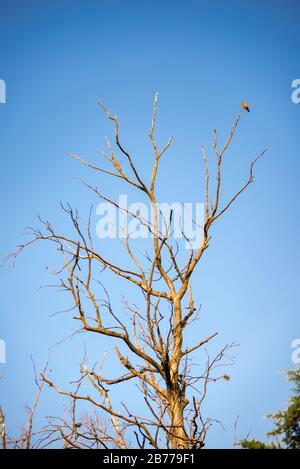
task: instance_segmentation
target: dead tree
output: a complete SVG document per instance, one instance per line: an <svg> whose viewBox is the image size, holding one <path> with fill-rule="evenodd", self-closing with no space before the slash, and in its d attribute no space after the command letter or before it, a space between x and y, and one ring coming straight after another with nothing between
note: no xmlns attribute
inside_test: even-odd
<svg viewBox="0 0 300 469"><path fill-rule="evenodd" d="M203 403L206 396L208 383L221 379L229 379L227 374L215 375L214 371L232 345L227 345L212 359L207 359L204 371L197 376L192 371L192 355L214 338L219 333L215 331L197 343L184 346L184 335L188 326L196 319L198 310L193 296L192 277L196 267L210 244L212 227L254 180L253 167L264 151L251 162L248 176L237 192L227 201L221 203L222 175L222 163L234 136L242 114L235 119L226 142L219 148L215 129L212 148L216 180L211 181L209 164L206 149L202 147L205 176L203 195L205 202L205 217L202 240L199 247L190 249L182 262L184 252L172 237L172 210L164 221L164 230L159 225L160 213L157 202L156 185L160 162L173 142L171 137L162 149L158 149L155 134L157 99L155 95L153 114L149 135L153 150L153 165L149 184L144 180L133 157L120 140L118 119L100 101L99 103L114 127L114 146L107 141L107 150L102 152L110 167L103 167L91 163L74 154L69 155L95 172L126 184L133 188L147 200L153 215L151 223L138 212L127 210L127 214L146 228L151 239L151 251L141 257L135 250L128 233L123 242L133 268L116 264L110 260L105 252L95 250L91 227L91 212L87 225L83 225L77 212L68 205L62 207L70 219L74 232L74 236L63 235L48 221L40 219L41 228L30 230L31 239L26 243L18 246L17 251L11 255L14 260L24 248L39 241L52 242L62 256L62 265L57 272L60 287L70 295L73 303L72 310L77 312L75 318L81 325L79 329L107 337L116 342L115 352L125 371L121 376L103 377L102 367L89 369L86 364L82 366L75 390L63 390L44 372L40 378L58 393L71 399L73 416L71 423L62 419L60 424L50 423L45 431L49 435L59 435L66 447L105 447L105 440L119 448L124 448L129 446L127 435L135 435L137 447L168 448L201 448L204 444L207 431L212 421L203 417ZM103 285L105 300L99 300L101 268L131 284L142 294L143 305L139 307L127 303L127 309L130 313L130 321L114 310L108 292ZM122 412L115 410L110 398L110 388L129 382L138 382L146 408L142 417L124 403ZM108 417L109 423L104 432L99 432L99 422L91 417L84 429L84 421L77 425L74 410L77 403L83 401L89 403ZM118 210L124 210L115 200L102 194L97 187L85 181L80 181L86 186L101 200L109 203ZM96 392L97 399L85 392L81 393L81 384L87 381ZM188 237L182 232L185 242L189 242Z"/></svg>

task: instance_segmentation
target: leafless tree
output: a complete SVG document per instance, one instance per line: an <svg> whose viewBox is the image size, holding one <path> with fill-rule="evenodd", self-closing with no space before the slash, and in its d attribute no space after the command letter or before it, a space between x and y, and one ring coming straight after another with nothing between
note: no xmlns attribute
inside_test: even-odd
<svg viewBox="0 0 300 469"><path fill-rule="evenodd" d="M106 253L95 249L91 226L91 211L87 223L83 224L77 211L72 209L70 205L62 206L70 220L74 231L74 237L59 232L49 221L40 219L41 226L37 229L29 229L31 237L27 243L18 246L17 251L9 256L13 262L23 249L39 241L52 242L62 257L62 264L56 272L60 287L70 295L73 303L71 310L76 312L74 319L80 323L80 330L105 336L116 342L115 352L125 372L119 376L107 377L103 375L102 366L89 368L86 363L82 364L79 378L74 384L74 389L62 390L46 373L42 373L38 390L44 383L61 395L69 397L71 404L69 416L65 418L50 419L39 435L37 447L45 447L60 440L63 447L86 448L116 447L125 448L134 445L131 438L135 438L136 447L200 449L204 446L206 435L213 420L204 417L203 406L209 384L219 379L228 380L228 375L218 371L233 344L228 344L211 359L208 354L201 373L196 374L194 370L193 356L207 345L219 332L214 331L194 344L184 346L184 339L187 328L198 318L199 309L195 303L192 286L192 275L210 244L212 227L252 182L254 166L264 151L250 163L249 173L238 191L227 201L221 202L222 178L222 164L230 146L243 112L235 118L227 139L223 146L219 146L215 129L212 147L214 160L210 163L203 145L201 157L204 163L205 181L203 196L205 203L205 219L200 247L184 251L172 236L172 209L161 230L159 222L161 215L157 202L156 185L161 160L165 157L172 142L171 137L163 148L159 149L155 136L157 101L156 94L149 136L153 149L153 164L149 184L144 180L133 157L120 140L118 119L100 101L99 103L114 127L114 146L107 140L107 149L101 151L109 167L93 164L74 154L69 155L97 173L125 183L146 198L153 214L151 222L143 217L139 211L133 212L126 208L127 215L145 227L151 239L151 250L141 255L132 244L129 234L122 240L132 268L115 263L109 259ZM126 318L113 307L108 290L100 283L100 274L103 269L136 287L142 295L143 305L139 307L127 301L126 307L131 319ZM120 386L125 382L137 382L145 405L145 415L139 415L122 401L123 411L117 411L111 401L110 392L113 387ZM120 211L125 210L115 200L102 194L96 186L81 180L101 201L105 201ZM83 400L96 409L96 414L83 414L78 418L75 407ZM32 427L30 421L19 447L29 447ZM2 441L5 446L4 418L2 413ZM216 180L211 181L211 163L216 173ZM94 391L93 397L85 388L87 383ZM190 241L182 228L184 242ZM102 288L104 299L99 300L99 292Z"/></svg>

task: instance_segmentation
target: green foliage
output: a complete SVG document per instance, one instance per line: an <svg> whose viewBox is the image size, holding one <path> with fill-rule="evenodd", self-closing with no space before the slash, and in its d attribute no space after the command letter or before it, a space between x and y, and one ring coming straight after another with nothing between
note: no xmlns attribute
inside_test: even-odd
<svg viewBox="0 0 300 469"><path fill-rule="evenodd" d="M258 440L252 439L243 439L245 440L241 440L239 443L243 449L278 449L278 445L273 443L269 444L264 443Z"/></svg>
<svg viewBox="0 0 300 469"><path fill-rule="evenodd" d="M269 414L268 417L274 420L274 429L266 434L266 435L275 439L269 444L264 443L257 440L244 439L239 442L240 446L245 449L300 449L300 367L296 368L298 369L285 371L288 381L294 384L293 390L294 394L289 400L288 407L285 411L280 411L274 414Z"/></svg>

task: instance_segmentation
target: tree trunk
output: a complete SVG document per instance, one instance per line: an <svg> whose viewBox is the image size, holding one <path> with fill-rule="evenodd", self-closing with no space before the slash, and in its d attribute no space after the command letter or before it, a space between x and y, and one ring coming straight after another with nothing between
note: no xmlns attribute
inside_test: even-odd
<svg viewBox="0 0 300 469"><path fill-rule="evenodd" d="M181 321L182 317L181 304L181 297L176 296L173 303L174 307L174 343L171 360L170 361L170 371L171 385L169 402L170 404L171 430L170 441L171 439L172 448L181 448L185 449L188 448L188 436L185 430L183 414L188 401L185 397L183 383L180 382L179 377L179 368L182 351L182 330Z"/></svg>
<svg viewBox="0 0 300 469"><path fill-rule="evenodd" d="M172 418L171 436L170 439L172 448L177 449L188 449L188 436L185 430L184 425L183 412L186 404L180 400L180 396L174 395L170 403L171 406Z"/></svg>

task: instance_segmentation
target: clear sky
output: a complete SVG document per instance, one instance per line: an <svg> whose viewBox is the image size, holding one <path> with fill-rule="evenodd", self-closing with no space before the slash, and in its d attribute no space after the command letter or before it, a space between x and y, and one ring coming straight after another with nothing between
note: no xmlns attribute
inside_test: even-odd
<svg viewBox="0 0 300 469"><path fill-rule="evenodd" d="M226 164L223 197L230 196L246 178L249 161L267 147L269 153L257 164L255 182L214 230L211 245L193 281L198 301L202 304L202 318L190 339L200 339L208 332L219 331L220 335L213 348L236 340L240 345L235 351L236 363L228 369L232 380L212 386L207 405L207 414L221 421L225 429L215 425L207 441L207 447L231 447L234 436L234 422L239 415L238 436L243 437L251 430L254 437L262 438L270 424L263 416L286 405L289 390L280 371L293 367L291 341L299 337L299 246L300 106L291 102L291 82L300 76L299 26L300 4L296 1L224 1L44 0L0 0L0 78L7 83L7 103L0 105L0 153L1 253L11 252L22 239L23 227L36 225L38 213L64 228L64 219L59 206L60 200L68 201L86 215L94 199L73 177L90 173L66 155L70 150L96 162L104 137L112 131L96 101L101 98L119 118L124 142L132 151L143 173L149 171L150 148L147 136L151 118L153 94L159 90L158 125L160 143L173 134L174 144L162 167L159 186L161 200L203 201L203 175L201 171L201 144L211 145L213 128L218 128L220 139L226 135L243 98L249 102L252 111L244 115ZM76 326L69 315L50 316L66 306L66 299L54 289L38 289L51 281L43 267L56 265L50 246L41 245L24 253L13 270L1 269L0 337L7 343L7 365L0 365L4 376L0 383L0 401L5 410L11 431L23 421L24 404L31 404L33 397L32 355L39 369L43 366L50 347L72 333ZM84 335L52 348L52 373L60 385L75 377L85 346L92 361L102 357L105 344L109 346L108 359L112 356L112 347L101 339ZM59 413L54 393L45 394L39 416ZM98 183L103 191L115 196L124 189L102 176ZM117 304L126 293L126 285L117 282L105 285L112 290ZM109 241L102 249L113 256L115 252ZM131 389L127 387L124 392L130 402Z"/></svg>

